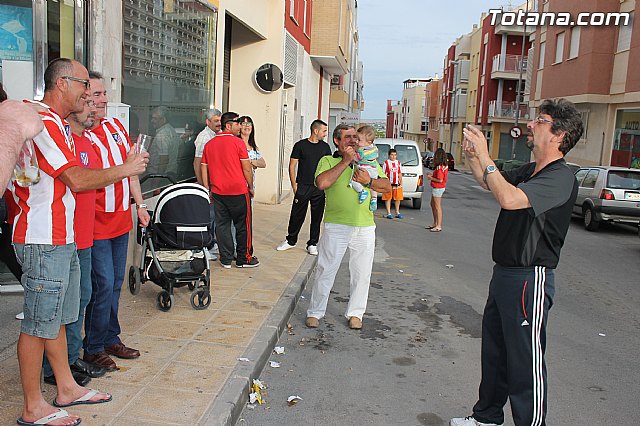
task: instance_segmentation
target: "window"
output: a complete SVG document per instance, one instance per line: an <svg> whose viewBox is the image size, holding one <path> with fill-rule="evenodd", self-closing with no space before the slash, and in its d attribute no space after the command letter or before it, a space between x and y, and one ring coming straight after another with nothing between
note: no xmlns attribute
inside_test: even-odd
<svg viewBox="0 0 640 426"><path fill-rule="evenodd" d="M587 141L588 124L589 120L589 111L580 111L581 119L581 120L583 124L583 133L579 142L586 143Z"/></svg>
<svg viewBox="0 0 640 426"><path fill-rule="evenodd" d="M541 42L540 44L539 63L538 69L542 69L544 67L544 63L546 50L546 42Z"/></svg>
<svg viewBox="0 0 640 426"><path fill-rule="evenodd" d="M617 52L621 52L630 48L632 34L634 17L633 11L630 15L629 25L624 26L624 25L619 26L618 31L618 37Z"/></svg>
<svg viewBox="0 0 640 426"><path fill-rule="evenodd" d="M582 181L588 172L590 170L586 169L581 169L576 172L575 176L579 186L582 186Z"/></svg>
<svg viewBox="0 0 640 426"><path fill-rule="evenodd" d="M556 43L555 62L553 63L558 63L562 62L563 58L563 56L564 42L565 34L566 33L562 32L556 35Z"/></svg>
<svg viewBox="0 0 640 426"><path fill-rule="evenodd" d="M570 44L569 59L575 58L577 57L579 53L580 31L581 26L574 26L571 30L571 37Z"/></svg>
<svg viewBox="0 0 640 426"><path fill-rule="evenodd" d="M590 188L594 188L597 180L598 174L598 170L593 169L588 172L588 173L583 182L581 186L583 187Z"/></svg>
<svg viewBox="0 0 640 426"><path fill-rule="evenodd" d="M311 32L311 17L309 12L308 1L309 0L304 0L304 15L303 19L304 21L303 28L305 35L310 36Z"/></svg>
<svg viewBox="0 0 640 426"><path fill-rule="evenodd" d="M294 0L289 0L289 7L290 11L289 11L291 19L295 22L297 23L296 14L296 1Z"/></svg>

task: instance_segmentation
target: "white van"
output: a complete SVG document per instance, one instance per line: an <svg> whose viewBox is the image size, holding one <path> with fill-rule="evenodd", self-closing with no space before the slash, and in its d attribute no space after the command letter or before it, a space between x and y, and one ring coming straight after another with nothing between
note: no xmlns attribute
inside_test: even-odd
<svg viewBox="0 0 640 426"><path fill-rule="evenodd" d="M401 164L403 180L403 189L404 199L408 200L412 200L412 206L415 210L421 208L424 185L423 167L421 161L420 151L418 145L415 141L400 139L376 139L375 143L379 151L378 161L381 165L387 160L389 149L394 148L397 152L397 158Z"/></svg>

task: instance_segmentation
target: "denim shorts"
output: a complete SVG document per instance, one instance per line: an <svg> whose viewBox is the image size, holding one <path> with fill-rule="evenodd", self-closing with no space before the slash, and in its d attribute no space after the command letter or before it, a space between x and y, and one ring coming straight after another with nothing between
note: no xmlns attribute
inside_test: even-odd
<svg viewBox="0 0 640 426"><path fill-rule="evenodd" d="M445 188L432 188L432 196L435 197L442 197L445 191Z"/></svg>
<svg viewBox="0 0 640 426"><path fill-rule="evenodd" d="M33 336L48 339L56 339L59 333L61 325L75 322L78 317L80 298L80 270L75 243L58 246L42 244L14 244L17 259L21 263L23 271L21 282L24 289L24 318L21 325L21 332Z"/></svg>

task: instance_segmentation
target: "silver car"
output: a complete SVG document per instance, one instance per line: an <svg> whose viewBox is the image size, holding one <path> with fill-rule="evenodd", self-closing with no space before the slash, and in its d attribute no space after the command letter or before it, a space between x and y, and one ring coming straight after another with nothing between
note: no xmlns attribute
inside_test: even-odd
<svg viewBox="0 0 640 426"><path fill-rule="evenodd" d="M584 227L590 231L596 231L603 221L636 224L640 224L640 169L634 169L606 166L596 166L592 167L584 167L577 170L575 174L579 187L577 198L572 212L582 216Z"/></svg>

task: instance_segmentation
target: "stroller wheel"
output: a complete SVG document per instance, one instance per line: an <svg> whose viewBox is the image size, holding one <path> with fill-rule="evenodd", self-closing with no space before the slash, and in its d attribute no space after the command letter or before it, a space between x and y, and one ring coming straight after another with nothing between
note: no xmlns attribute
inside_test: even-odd
<svg viewBox="0 0 640 426"><path fill-rule="evenodd" d="M209 291L205 288L199 288L191 294L191 304L194 309L199 310L204 310L210 305L211 301L211 296Z"/></svg>
<svg viewBox="0 0 640 426"><path fill-rule="evenodd" d="M141 286L141 276L140 271L137 267L132 265L129 270L129 289L132 295L136 295L140 292Z"/></svg>
<svg viewBox="0 0 640 426"><path fill-rule="evenodd" d="M170 310L172 305L174 301L174 296L170 294L169 293L168 291L164 290L158 294L157 299L157 305L160 310L164 312L166 312Z"/></svg>

